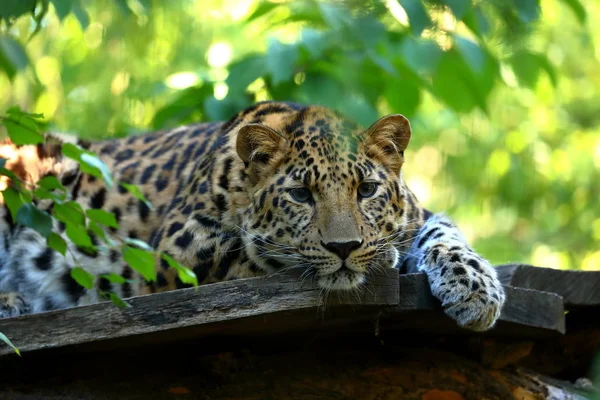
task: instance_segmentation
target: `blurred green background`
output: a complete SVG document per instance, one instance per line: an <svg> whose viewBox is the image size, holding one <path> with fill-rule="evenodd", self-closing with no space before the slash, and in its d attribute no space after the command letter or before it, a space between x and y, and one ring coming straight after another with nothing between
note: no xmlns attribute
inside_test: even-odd
<svg viewBox="0 0 600 400"><path fill-rule="evenodd" d="M494 263L521 262L562 269L600 269L600 82L599 51L600 29L591 18L600 12L600 4L593 0L429 0L344 1L168 0L1 0L0 9L0 114L13 105L45 115L51 129L70 132L89 139L123 136L194 121L226 119L241 108L261 99L291 100L332 106L367 126L380 115L399 111L411 118L414 132L404 171L410 187L430 210L447 212L459 224L476 249Z"/></svg>

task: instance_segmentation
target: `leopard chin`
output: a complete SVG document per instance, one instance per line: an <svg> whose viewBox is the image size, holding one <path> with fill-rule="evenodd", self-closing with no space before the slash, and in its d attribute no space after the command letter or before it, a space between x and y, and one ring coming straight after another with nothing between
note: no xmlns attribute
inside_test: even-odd
<svg viewBox="0 0 600 400"><path fill-rule="evenodd" d="M352 290L357 288L365 282L365 273L361 272L353 271L347 268L341 268L334 272L326 275L319 276L316 283L322 288L328 290Z"/></svg>

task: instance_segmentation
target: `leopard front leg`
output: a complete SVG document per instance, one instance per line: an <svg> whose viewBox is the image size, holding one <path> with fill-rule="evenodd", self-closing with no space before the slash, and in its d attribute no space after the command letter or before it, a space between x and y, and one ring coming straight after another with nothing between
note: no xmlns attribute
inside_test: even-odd
<svg viewBox="0 0 600 400"><path fill-rule="evenodd" d="M417 268L427 274L433 295L441 301L446 314L453 318L460 326L477 331L483 331L492 327L499 317L505 300L505 295L494 268L468 245L459 230L448 218L441 214L436 214L429 218L422 227L414 241L409 253L416 261Z"/></svg>

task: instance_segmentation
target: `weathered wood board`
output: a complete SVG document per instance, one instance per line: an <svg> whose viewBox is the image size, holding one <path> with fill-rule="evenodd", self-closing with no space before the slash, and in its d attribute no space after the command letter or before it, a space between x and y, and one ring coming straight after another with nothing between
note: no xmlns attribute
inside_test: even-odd
<svg viewBox="0 0 600 400"><path fill-rule="evenodd" d="M398 275L397 271L391 270L383 274L371 277L369 285L359 294L329 295L325 305L322 291L312 283L300 284L296 279L282 275L225 282L129 299L132 308L119 309L110 303L104 303L8 319L0 320L0 331L7 335L22 352L83 344L111 342L112 347L117 341L121 346L146 342L160 342L189 337L271 335L283 332L320 329L336 332L334 328L361 331L380 329L387 331L423 330L423 334L467 333L444 315L438 302L431 294L424 274ZM507 287L508 300L495 332L514 334L556 334L564 332L564 312L560 295ZM1 345L0 355L13 354L9 346Z"/></svg>
<svg viewBox="0 0 600 400"><path fill-rule="evenodd" d="M580 307L595 307L600 306L600 271L587 271L559 270L548 268L536 267L524 264L511 264L509 265L501 265L496 267L501 282L505 285L542 291L555 293L563 297L565 309L570 309Z"/></svg>

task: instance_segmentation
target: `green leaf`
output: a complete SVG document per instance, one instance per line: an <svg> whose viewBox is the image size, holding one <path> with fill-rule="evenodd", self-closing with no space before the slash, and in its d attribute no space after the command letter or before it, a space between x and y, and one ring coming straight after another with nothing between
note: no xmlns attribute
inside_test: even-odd
<svg viewBox="0 0 600 400"><path fill-rule="evenodd" d="M150 252L154 250L152 247L145 242L141 240L127 237L128 238L124 238L124 242L127 244L131 245Z"/></svg>
<svg viewBox="0 0 600 400"><path fill-rule="evenodd" d="M23 145L36 144L43 143L43 137L39 132L38 134L37 128L33 128L27 124L24 120L18 121L14 119L10 118L5 118L1 121L6 128L9 136L12 142L17 145Z"/></svg>
<svg viewBox="0 0 600 400"><path fill-rule="evenodd" d="M44 177L40 180L38 181L37 185L51 191L52 190L58 189L62 191L66 190L59 180L54 176L49 175Z"/></svg>
<svg viewBox="0 0 600 400"><path fill-rule="evenodd" d="M113 181L112 174L106 165L93 153L85 150L72 143L66 143L62 145L62 154L67 157L79 162L80 166L82 172L87 173L98 178L101 178L109 189L113 186Z"/></svg>
<svg viewBox="0 0 600 400"><path fill-rule="evenodd" d="M131 195L145 203L148 207L148 208L153 209L152 205L146 198L139 187L135 185L122 182L119 182L120 187L121 186L128 191Z"/></svg>
<svg viewBox="0 0 600 400"><path fill-rule="evenodd" d="M537 20L540 13L540 9L539 0L512 0L513 5L516 10L520 20L524 23L531 23Z"/></svg>
<svg viewBox="0 0 600 400"><path fill-rule="evenodd" d="M450 8L456 19L461 20L465 14L471 7L471 0L443 0L444 3Z"/></svg>
<svg viewBox="0 0 600 400"><path fill-rule="evenodd" d="M420 36L423 31L424 30L431 25L431 20L421 0L398 0L398 1L405 11L409 19L410 27L412 33L417 36Z"/></svg>
<svg viewBox="0 0 600 400"><path fill-rule="evenodd" d="M84 30L88 27L90 22L89 17L89 16L85 10L80 3L80 0L77 0L73 2L72 7L72 11L76 18L79 22L82 29L83 30Z"/></svg>
<svg viewBox="0 0 600 400"><path fill-rule="evenodd" d="M68 224L72 224L77 226L81 226L85 227L85 216L82 208L80 204L74 201L69 201L62 204L58 203L54 204L52 211L53 216L58 220Z"/></svg>
<svg viewBox="0 0 600 400"><path fill-rule="evenodd" d="M5 203L9 209L13 221L16 221L17 213L20 208L25 202L20 193L12 187L8 187L2 192Z"/></svg>
<svg viewBox="0 0 600 400"><path fill-rule="evenodd" d="M269 41L266 61L267 67L272 77L273 84L275 85L290 80L295 72L295 64L298 58L298 50L295 44L287 45L273 39Z"/></svg>
<svg viewBox="0 0 600 400"><path fill-rule="evenodd" d="M249 55L249 56L230 65L229 70L229 74L226 80L226 84L228 85L230 92L244 92L248 85L267 72L266 62L264 56L260 55Z"/></svg>
<svg viewBox="0 0 600 400"><path fill-rule="evenodd" d="M166 253L161 253L161 257L168 263L170 267L176 269L178 274L179 279L184 283L193 285L198 287L198 281L196 276L194 272L190 269L182 265Z"/></svg>
<svg viewBox="0 0 600 400"><path fill-rule="evenodd" d="M81 161L86 164L93 169L100 171L100 176L96 176L103 179L107 187L110 189L113 185L112 173L103 161L99 159L96 155L88 153L83 153L81 156Z"/></svg>
<svg viewBox="0 0 600 400"><path fill-rule="evenodd" d="M111 273L109 274L103 274L98 277L103 278L107 280L112 283L120 284L124 284L128 281L123 277L115 273Z"/></svg>
<svg viewBox="0 0 600 400"><path fill-rule="evenodd" d="M146 251L129 246L124 246L122 252L124 260L135 270L139 272L143 276L146 281L156 281L155 260L153 254Z"/></svg>
<svg viewBox="0 0 600 400"><path fill-rule="evenodd" d="M65 241L61 236L54 232L51 232L47 238L47 245L51 248L55 250L64 256L65 256L67 248L67 245Z"/></svg>
<svg viewBox="0 0 600 400"><path fill-rule="evenodd" d="M56 14L58 17L61 22L70 12L71 12L73 3L73 0L51 0L51 1L54 6Z"/></svg>
<svg viewBox="0 0 600 400"><path fill-rule="evenodd" d="M4 342L6 344L13 349L18 356L21 356L20 350L15 346L13 344L6 335L1 332L0 333L0 340Z"/></svg>
<svg viewBox="0 0 600 400"><path fill-rule="evenodd" d="M106 226L119 229L119 225L114 214L100 209L87 209L86 212L87 217L91 220Z"/></svg>
<svg viewBox="0 0 600 400"><path fill-rule="evenodd" d="M19 209L16 216L16 222L20 224L31 228L35 230L43 236L46 237L52 232L52 217L45 211L41 210L29 203L24 203Z"/></svg>
<svg viewBox="0 0 600 400"><path fill-rule="evenodd" d="M582 3L578 0L562 0L563 4L564 3L573 11L579 22L579 23L584 24L586 21L587 17L587 13Z"/></svg>
<svg viewBox="0 0 600 400"><path fill-rule="evenodd" d="M45 116L44 115L43 113L32 113L26 112L22 110L17 106L13 106L9 108L8 108L6 112L7 114L8 115L12 117L17 118L25 117L31 120L35 123L37 119L41 119Z"/></svg>
<svg viewBox="0 0 600 400"><path fill-rule="evenodd" d="M250 22L268 13L274 9L280 6L281 5L270 1L262 1L254 11L252 14L251 14L246 18L246 22Z"/></svg>
<svg viewBox="0 0 600 400"><path fill-rule="evenodd" d="M408 117L415 115L420 101L420 96L421 92L420 89L413 80L403 79L399 79L390 82L386 87L384 95L389 105L394 112L401 113Z"/></svg>
<svg viewBox="0 0 600 400"><path fill-rule="evenodd" d="M444 53L440 48L433 40L408 37L402 41L399 48L399 52L403 62L419 76L426 76L434 73L437 68Z"/></svg>
<svg viewBox="0 0 600 400"><path fill-rule="evenodd" d="M69 239L78 246L84 249L94 250L95 248L91 239L85 227L85 226L74 225L72 224L67 224L66 229L66 233Z"/></svg>
<svg viewBox="0 0 600 400"><path fill-rule="evenodd" d="M471 9L467 11L463 18L463 21L468 28L477 36L481 37L487 34L490 28L490 24L484 14L479 5L474 5Z"/></svg>
<svg viewBox="0 0 600 400"><path fill-rule="evenodd" d="M12 80L18 71L22 71L27 67L29 63L27 55L21 44L15 40L7 36L0 36L0 69L6 73L10 80ZM4 4L0 8L0 13L4 6Z"/></svg>
<svg viewBox="0 0 600 400"><path fill-rule="evenodd" d="M512 66L518 81L523 86L533 88L536 84L540 74L542 71L547 73L554 87L558 84L558 78L554 69L548 60L544 55L537 53L533 53L526 50L522 50L514 54L509 60Z"/></svg>
<svg viewBox="0 0 600 400"><path fill-rule="evenodd" d="M473 42L465 38L458 36L454 36L456 49L462 57L465 62L471 69L475 73L481 73L485 67L486 58L484 53L480 46Z"/></svg>
<svg viewBox="0 0 600 400"><path fill-rule="evenodd" d="M108 295L110 299L113 304L120 308L129 308L132 306L131 305L122 299L116 294L112 292L109 292Z"/></svg>
<svg viewBox="0 0 600 400"><path fill-rule="evenodd" d="M350 24L351 24L352 18L347 9L340 4L336 4L332 2L316 2L320 13L323 19L330 28L335 29L339 29Z"/></svg>
<svg viewBox="0 0 600 400"><path fill-rule="evenodd" d="M92 289L94 285L94 276L80 267L76 267L71 270L70 274L73 279L80 285L88 289Z"/></svg>
<svg viewBox="0 0 600 400"><path fill-rule="evenodd" d="M94 221L89 221L88 225L88 229L94 234L100 238L106 243L110 246L114 246L114 241L111 240L106 234L105 230L99 225Z"/></svg>
<svg viewBox="0 0 600 400"><path fill-rule="evenodd" d="M36 5L36 0L2 0L2 7L0 7L0 20L4 19L9 20L20 17L22 15L28 13L33 13L34 9Z"/></svg>

